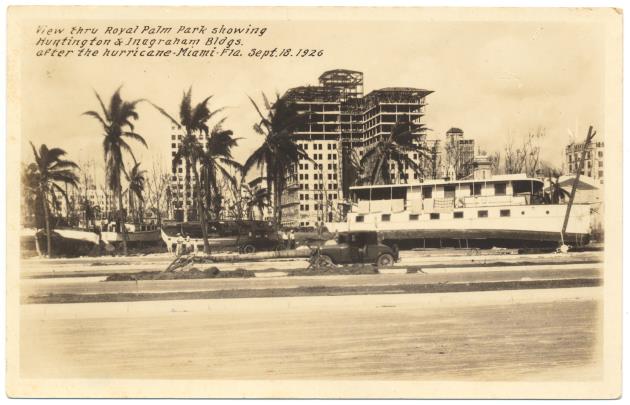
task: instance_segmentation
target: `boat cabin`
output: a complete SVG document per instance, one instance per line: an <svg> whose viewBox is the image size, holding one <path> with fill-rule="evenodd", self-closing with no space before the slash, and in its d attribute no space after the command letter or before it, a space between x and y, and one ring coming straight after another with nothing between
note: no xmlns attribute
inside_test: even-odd
<svg viewBox="0 0 630 405"><path fill-rule="evenodd" d="M544 184L540 180L529 178L522 173L512 175L500 175L481 180L476 179L449 181L451 180L429 180L422 183L412 184L357 186L349 188L353 205L352 211L360 213L410 211L415 212L440 211L445 209L466 208L485 206L508 206L541 204L544 200L543 195Z"/></svg>

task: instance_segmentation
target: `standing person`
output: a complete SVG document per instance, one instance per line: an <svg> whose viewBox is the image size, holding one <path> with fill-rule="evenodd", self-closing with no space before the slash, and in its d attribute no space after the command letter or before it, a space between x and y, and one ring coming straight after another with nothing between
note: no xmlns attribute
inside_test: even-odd
<svg viewBox="0 0 630 405"><path fill-rule="evenodd" d="M192 253L193 249L190 237L188 234L186 237L186 253Z"/></svg>
<svg viewBox="0 0 630 405"><path fill-rule="evenodd" d="M288 236L287 232L283 231L282 232L283 248L286 249L288 249Z"/></svg>
<svg viewBox="0 0 630 405"><path fill-rule="evenodd" d="M291 229L289 235L289 241L290 249L295 249L296 247L295 240L295 236L294 231L295 230Z"/></svg>
<svg viewBox="0 0 630 405"><path fill-rule="evenodd" d="M181 256L183 252L183 246L184 240L180 232L177 235L177 241L176 256Z"/></svg>

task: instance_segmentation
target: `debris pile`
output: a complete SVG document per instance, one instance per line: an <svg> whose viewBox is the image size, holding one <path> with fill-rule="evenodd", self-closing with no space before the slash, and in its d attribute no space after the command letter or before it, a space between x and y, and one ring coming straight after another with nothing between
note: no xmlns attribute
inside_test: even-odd
<svg viewBox="0 0 630 405"><path fill-rule="evenodd" d="M377 266L370 264L359 264L355 265L340 266L332 265L319 266L313 265L306 269L293 270L288 272L288 276L299 276L332 275L351 275L374 274L380 274Z"/></svg>
<svg viewBox="0 0 630 405"><path fill-rule="evenodd" d="M200 269L193 267L184 271L171 271L167 272L153 271L145 271L137 273L133 273L113 274L107 277L105 281L133 281L156 280L169 280L192 279L232 278L248 278L255 277L255 273L244 269L239 269L232 271L221 272L217 267L213 266L205 269Z"/></svg>

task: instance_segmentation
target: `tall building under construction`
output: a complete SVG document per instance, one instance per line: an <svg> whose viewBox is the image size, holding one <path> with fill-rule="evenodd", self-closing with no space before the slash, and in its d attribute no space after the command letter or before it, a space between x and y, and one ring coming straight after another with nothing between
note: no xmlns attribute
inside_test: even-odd
<svg viewBox="0 0 630 405"><path fill-rule="evenodd" d="M421 153L424 135L420 126L426 105L425 98L433 91L404 87L390 87L371 91L364 95L362 72L338 69L324 72L319 78L319 86L305 86L289 89L282 97L298 105L298 109L309 116L308 122L294 133L295 139L312 160L302 159L291 167L287 174L286 187L281 199L282 221L284 226L315 226L319 223L341 220L347 203L344 198L348 195L348 187L352 184L355 171L351 169L353 162L357 162L367 150L385 136L389 136L396 123L410 123L409 129L417 136L418 150L408 154L418 164L426 167L426 153ZM399 168L389 161L393 182L421 181L410 167Z"/></svg>

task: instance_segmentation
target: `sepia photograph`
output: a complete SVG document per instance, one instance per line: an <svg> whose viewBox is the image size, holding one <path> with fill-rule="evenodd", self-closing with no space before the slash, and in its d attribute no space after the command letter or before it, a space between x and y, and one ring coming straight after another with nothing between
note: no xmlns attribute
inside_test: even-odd
<svg viewBox="0 0 630 405"><path fill-rule="evenodd" d="M7 395L11 397L260 398L618 398L621 394L622 10L610 8L552 8L151 7L15 6L8 8L7 122Z"/></svg>

